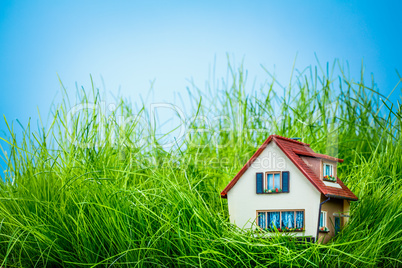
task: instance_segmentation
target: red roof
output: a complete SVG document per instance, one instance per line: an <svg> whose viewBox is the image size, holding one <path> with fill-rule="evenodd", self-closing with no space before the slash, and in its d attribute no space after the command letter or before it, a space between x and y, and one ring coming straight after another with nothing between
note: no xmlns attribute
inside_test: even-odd
<svg viewBox="0 0 402 268"><path fill-rule="evenodd" d="M295 149L292 151L298 155L309 156L311 157L325 159L337 162L342 162L345 160L341 159L340 159L326 155L316 153L307 151L299 150Z"/></svg>
<svg viewBox="0 0 402 268"><path fill-rule="evenodd" d="M304 143L277 135L270 135L266 140L243 167L229 183L221 193L221 198L227 198L227 193L237 182L245 172L253 163L268 145L273 140L277 145L285 154L305 176L317 189L320 192L326 196L329 197L353 200L359 200L343 183L338 177L337 182L343 189L326 186L324 183L310 168L300 157L300 155L326 159L339 162L343 162L343 160L326 155L316 153L311 149L309 144Z"/></svg>

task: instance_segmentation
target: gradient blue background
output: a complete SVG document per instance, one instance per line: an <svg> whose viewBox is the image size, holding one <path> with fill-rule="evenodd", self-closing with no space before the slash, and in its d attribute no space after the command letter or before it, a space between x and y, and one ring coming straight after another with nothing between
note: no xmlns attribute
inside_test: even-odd
<svg viewBox="0 0 402 268"><path fill-rule="evenodd" d="M120 88L120 94L136 102L140 94L145 95L150 86L150 81L155 80L153 101L175 101L173 92L184 92L189 83L186 79L192 79L202 88L216 56L216 70L217 76L226 74L226 53L230 54L237 65L243 58L250 77L266 78L260 64L277 75L280 81L287 83L296 54L298 69L316 63L315 52L321 63L338 59L342 62L349 62L352 76L358 79L362 59L368 76L373 72L378 89L388 95L399 80L395 68L402 72L401 32L402 22L401 18L402 2L358 1L240 1L76 1L14 1L0 0L0 114L6 116L9 121L18 119L25 125L29 118L37 121L37 106L46 117L53 99L60 100L60 88L57 73L69 92L74 93L77 85L90 89L89 73L93 75L95 85L101 89L116 95ZM400 98L402 89L398 88L391 97L395 101ZM5 123L1 120L0 131L5 129Z"/></svg>

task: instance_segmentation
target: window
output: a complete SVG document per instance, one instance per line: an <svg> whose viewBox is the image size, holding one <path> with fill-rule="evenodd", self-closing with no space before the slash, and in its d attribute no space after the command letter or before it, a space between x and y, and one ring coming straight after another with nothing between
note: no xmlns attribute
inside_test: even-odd
<svg viewBox="0 0 402 268"><path fill-rule="evenodd" d="M327 227L326 221L327 219L327 212L325 211L321 211L320 218L320 226L318 227Z"/></svg>
<svg viewBox="0 0 402 268"><path fill-rule="evenodd" d="M275 193L277 188L278 190L278 191L282 189L281 184L281 172L267 172L266 175L264 182L264 189L265 191L270 190Z"/></svg>
<svg viewBox="0 0 402 268"><path fill-rule="evenodd" d="M304 210L292 210L280 211L276 210L274 211L257 211L257 225L261 228L267 230L272 231L276 229L279 231L303 231L304 225Z"/></svg>
<svg viewBox="0 0 402 268"><path fill-rule="evenodd" d="M321 211L320 216L319 227L319 231L322 232L328 232L327 223L327 212L325 211Z"/></svg>
<svg viewBox="0 0 402 268"><path fill-rule="evenodd" d="M335 176L334 176L335 174L334 169L334 165L326 163L324 163L323 166L323 180L325 181L336 182L337 180Z"/></svg>
<svg viewBox="0 0 402 268"><path fill-rule="evenodd" d="M257 172L256 175L256 193L259 194L282 193L283 192L288 193L289 191L289 176L289 171L270 171L265 173L261 172Z"/></svg>
<svg viewBox="0 0 402 268"><path fill-rule="evenodd" d="M333 165L331 164L324 163L323 175L326 176L333 176Z"/></svg>

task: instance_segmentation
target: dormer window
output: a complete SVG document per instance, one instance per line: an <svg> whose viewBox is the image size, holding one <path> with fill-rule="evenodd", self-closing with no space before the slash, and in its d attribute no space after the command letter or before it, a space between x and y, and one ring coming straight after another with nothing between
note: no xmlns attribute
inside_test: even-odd
<svg viewBox="0 0 402 268"><path fill-rule="evenodd" d="M323 180L325 181L336 182L335 172L334 170L334 166L333 164L325 163L323 165Z"/></svg>
<svg viewBox="0 0 402 268"><path fill-rule="evenodd" d="M324 163L324 177L327 176L333 176L333 166L332 164Z"/></svg>

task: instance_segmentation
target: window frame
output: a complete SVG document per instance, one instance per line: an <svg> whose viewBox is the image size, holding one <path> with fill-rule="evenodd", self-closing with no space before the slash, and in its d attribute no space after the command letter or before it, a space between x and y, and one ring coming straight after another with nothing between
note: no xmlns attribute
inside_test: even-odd
<svg viewBox="0 0 402 268"><path fill-rule="evenodd" d="M264 171L263 184L263 193L267 194L282 193L282 187L283 189L282 180L282 171L266 171L265 173ZM267 192L268 190L272 190L272 189L268 189L268 174L272 174L273 176L273 185L275 185L275 174L279 174L280 188L280 192L274 192L276 191L271 192ZM272 188L274 189L276 188Z"/></svg>
<svg viewBox="0 0 402 268"><path fill-rule="evenodd" d="M328 176L334 176L334 165L329 163L325 163L324 161L323 166L323 177ZM331 174L325 174L326 170L326 165L330 166Z"/></svg>
<svg viewBox="0 0 402 268"><path fill-rule="evenodd" d="M323 220L323 226L318 226L320 227L324 227L328 228L327 223L327 215L328 215L327 211L321 211L320 216L320 220L321 218L322 213L324 215ZM321 220L320 221L321 223Z"/></svg>
<svg viewBox="0 0 402 268"><path fill-rule="evenodd" d="M324 210L321 210L320 214L319 223L318 229L320 233L329 233L328 222L328 212ZM323 218L323 226L320 225L321 220L321 216L324 215ZM325 228L323 229L320 228Z"/></svg>
<svg viewBox="0 0 402 268"><path fill-rule="evenodd" d="M264 228L265 230L270 232L274 232L274 230L269 230L268 227L267 221L268 217L267 213L272 212L279 212L280 218L279 217L280 226L278 231L281 232L304 232L305 230L305 220L306 218L305 209L283 209L279 210L256 210L256 226L260 228L260 229L264 229L258 225L258 214L262 212L263 213L265 213L265 224L266 228ZM282 230L282 212L290 212L288 211L293 211L294 213L294 226L296 226L296 212L303 212L303 226L301 229L303 230L294 230L288 231Z"/></svg>

